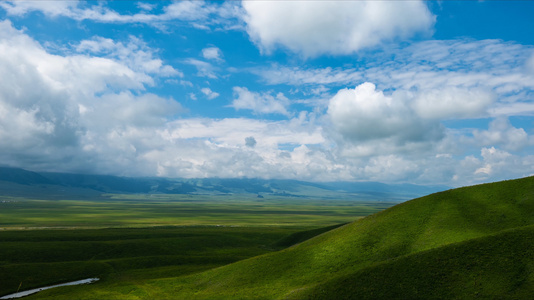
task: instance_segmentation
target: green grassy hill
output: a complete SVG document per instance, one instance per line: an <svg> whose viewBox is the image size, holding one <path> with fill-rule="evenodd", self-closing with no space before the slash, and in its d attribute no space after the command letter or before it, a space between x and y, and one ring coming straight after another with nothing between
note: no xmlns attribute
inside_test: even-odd
<svg viewBox="0 0 534 300"><path fill-rule="evenodd" d="M406 202L331 231L281 251L248 259L222 267L188 276L147 281L142 285L133 287L109 286L104 284L46 292L43 296L68 299L81 298L105 298L216 299L241 298L274 299L316 297L326 299L351 298L356 285L369 283L368 277L373 276L375 290L380 290L382 281L393 285L403 284L388 295L371 294L361 290L361 294L370 298L443 298L472 298L478 295L493 295L507 297L515 287L519 296L531 295L534 275L534 260L532 256L532 227L527 227L534 224L534 177L521 179L463 188L438 193ZM500 287L492 282L498 282L499 268L508 264L512 266L510 276L515 279ZM466 291L462 287L472 281L478 288ZM469 272L469 262L473 262L473 270L478 270L484 274L478 278L476 271ZM486 266L494 266L485 273ZM522 257L516 253L526 253ZM428 281L436 281L433 286ZM496 248L491 245L503 245Z"/></svg>
<svg viewBox="0 0 534 300"><path fill-rule="evenodd" d="M334 278L309 288L297 291L287 298L292 299L456 299L532 299L534 292L534 226L525 226L491 235L412 254L381 262L366 268L360 269L351 274Z"/></svg>

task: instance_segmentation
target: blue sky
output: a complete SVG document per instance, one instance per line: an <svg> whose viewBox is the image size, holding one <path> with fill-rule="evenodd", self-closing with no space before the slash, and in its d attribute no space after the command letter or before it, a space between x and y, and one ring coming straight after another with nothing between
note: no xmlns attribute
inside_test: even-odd
<svg viewBox="0 0 534 300"><path fill-rule="evenodd" d="M40 171L78 172L126 176L286 178L313 181L360 181L403 182L457 186L534 175L534 18L534 1L219 1L213 2L191 1L1 1L0 10L0 164Z"/></svg>

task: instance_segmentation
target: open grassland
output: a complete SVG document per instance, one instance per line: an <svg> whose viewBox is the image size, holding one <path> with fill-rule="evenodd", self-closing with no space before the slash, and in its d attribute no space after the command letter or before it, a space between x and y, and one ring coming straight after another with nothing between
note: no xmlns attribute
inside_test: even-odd
<svg viewBox="0 0 534 300"><path fill-rule="evenodd" d="M49 227L84 228L132 227L202 225L253 226L313 226L318 227L348 222L384 209L395 203L336 200L315 200L311 199L274 197L268 200L253 197L233 196L169 195L107 195L107 197L90 200L45 200L17 197L0 197L0 229L27 229Z"/></svg>
<svg viewBox="0 0 534 300"><path fill-rule="evenodd" d="M415 299L450 298L471 299L478 298L532 299L534 288L533 226L534 222L534 176L523 179L469 187L438 193L410 201L335 229L283 250L247 259L221 267L189 275L143 281L137 285L103 282L84 287L74 287L47 291L40 296L56 299L172 299L295 299L308 298L331 299L353 298L355 289L363 298L406 298ZM367 289L359 284L368 284L371 277L374 282Z"/></svg>
<svg viewBox="0 0 534 300"><path fill-rule="evenodd" d="M23 197L0 197L0 288L0 296L22 290L92 277L102 278L98 283L115 287L140 287L148 280L174 277L196 273L229 264L237 261L282 249L331 229L322 226L344 223L390 207L394 203L275 198L267 199L251 197L168 195L125 195L109 194L92 199L60 200L42 200ZM130 288L135 296L137 288Z"/></svg>

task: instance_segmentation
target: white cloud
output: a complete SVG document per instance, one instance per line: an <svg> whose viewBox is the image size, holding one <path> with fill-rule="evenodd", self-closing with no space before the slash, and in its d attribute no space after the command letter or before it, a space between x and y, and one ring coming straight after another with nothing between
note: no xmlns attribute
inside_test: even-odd
<svg viewBox="0 0 534 300"><path fill-rule="evenodd" d="M41 139L53 133L55 129L54 123L49 120L43 119L38 116L39 112L40 112L38 108L26 110L16 108L2 102L0 105L0 137L2 148L8 151L14 148L31 147L42 143ZM18 134L12 134L16 132Z"/></svg>
<svg viewBox="0 0 534 300"><path fill-rule="evenodd" d="M420 167L414 161L410 161L396 155L379 155L371 158L368 164L360 170L363 176L368 178L373 181L379 180L382 181L395 181L401 179L405 180L419 173L420 173Z"/></svg>
<svg viewBox="0 0 534 300"><path fill-rule="evenodd" d="M157 7L158 6L154 3L138 2L137 5L138 8L145 11L150 11Z"/></svg>
<svg viewBox="0 0 534 300"><path fill-rule="evenodd" d="M336 131L340 133L344 138L355 143L371 140L392 138L395 143L403 144L407 142L435 140L442 136L441 129L438 123L434 121L426 121L415 113L410 106L409 99L402 95L387 96L381 91L377 91L375 85L367 82L360 85L353 89L343 89L330 99L328 110L328 114Z"/></svg>
<svg viewBox="0 0 534 300"><path fill-rule="evenodd" d="M527 72L531 74L534 74L534 51L528 60L527 60L525 65L526 67Z"/></svg>
<svg viewBox="0 0 534 300"><path fill-rule="evenodd" d="M9 21L0 22L0 42L5 46L1 48L4 68L13 68L14 76L5 76L3 81L6 86L5 92L12 90L7 84L17 73L17 66L24 66L38 78L57 90L66 90L88 93L92 91L102 91L108 87L143 89L145 85L150 85L154 83L153 79L141 70L134 70L125 64L113 59L76 55L65 57L48 54L42 46L21 32L14 29ZM23 78L21 82L25 82L28 80ZM14 82L15 86L22 84Z"/></svg>
<svg viewBox="0 0 534 300"><path fill-rule="evenodd" d="M494 102L496 97L490 93L483 90L479 90L475 89L471 90L452 87L448 87L443 89L435 89L419 93L412 104L417 114L423 118L441 119L458 118L469 118L482 116L486 116L486 109Z"/></svg>
<svg viewBox="0 0 534 300"><path fill-rule="evenodd" d="M151 25L162 29L169 25L186 24L201 29L210 29L212 25L221 26L227 29L241 29L239 17L242 14L236 4L230 3L225 3L221 4L202 1L177 1L163 7L163 13L157 14L150 13L153 9L155 5L141 2L137 4L140 11L134 14L123 15L105 6L105 3L97 2L93 3L84 1L1 1L0 6L6 11L8 15L21 16L35 11L39 11L49 17L56 17L61 16L71 18L78 21L89 20L104 23L142 23Z"/></svg>
<svg viewBox="0 0 534 300"><path fill-rule="evenodd" d="M515 165L516 163L511 161L516 160L513 155L505 151L497 149L494 147L489 148L482 148L481 151L482 161L480 162L481 166L473 172L476 175L489 176L493 175L497 172L503 171L503 169L511 165Z"/></svg>
<svg viewBox="0 0 534 300"><path fill-rule="evenodd" d="M205 87L207 88L202 88L201 91L206 97L210 100L217 98L219 95L219 93L213 91L209 88Z"/></svg>
<svg viewBox="0 0 534 300"><path fill-rule="evenodd" d="M185 64L189 64L195 66L197 70L197 76L201 77L205 77L215 79L217 79L216 71L217 69L211 64L207 62L191 58L184 60Z"/></svg>
<svg viewBox="0 0 534 300"><path fill-rule="evenodd" d="M287 109L289 105L289 99L285 97L282 93L279 93L274 96L268 93L258 93L249 91L247 88L241 87L233 87L234 94L238 97L233 100L231 106L237 110L244 109L251 110L257 114L280 114L289 116Z"/></svg>
<svg viewBox="0 0 534 300"><path fill-rule="evenodd" d="M342 68L306 68L299 66L290 67L286 66L274 65L268 68L250 70L261 77L267 84L310 85L326 85L335 86L356 84L363 81L373 82L395 89L415 89L420 90L443 89L447 87L489 89L498 94L510 97L534 86L534 74L524 73L525 67L531 59L532 47L495 40L474 41L470 40L447 40L443 41L431 40L414 43L403 48L387 49L373 54L373 61L366 62L365 69L352 67ZM392 55L396 56L395 60L391 60Z"/></svg>
<svg viewBox="0 0 534 300"><path fill-rule="evenodd" d="M374 180L399 181L442 182L454 185L476 183L530 175L534 168L528 163L534 161L534 156L527 155L534 144L534 139L521 128L515 128L506 118L500 117L490 123L488 130L454 130L445 128L439 121L449 118L475 117L482 113L492 97L476 91L458 89L440 94L436 91L435 98L415 92L397 91L387 94L378 90L372 83L364 83L353 89L343 89L330 99L327 113L332 126L328 133L328 137L336 142L337 148L332 152L337 155L334 161L339 162L344 160L353 178L370 178ZM430 103L421 105L421 97L425 97L424 101L444 101L433 108ZM465 155L480 147L480 158ZM474 105L463 101L474 101Z"/></svg>
<svg viewBox="0 0 534 300"><path fill-rule="evenodd" d="M323 54L349 54L364 48L372 47L388 41L408 38L417 33L429 33L435 20L423 1L405 1L393 2L371 1L314 1L310 2L296 1L244 1L242 4L246 12L243 18L247 24L247 31L251 38L259 47L263 51L269 53L279 46L308 57Z"/></svg>
<svg viewBox="0 0 534 300"><path fill-rule="evenodd" d="M517 151L534 144L534 139L527 134L523 128L517 128L513 126L507 118L499 117L492 121L489 125L488 130L473 130L473 138L482 146L500 146L509 151Z"/></svg>
<svg viewBox="0 0 534 300"><path fill-rule="evenodd" d="M314 85L319 84L323 85L332 84L349 84L361 81L364 78L362 73L354 69L342 69L338 68L334 69L328 67L320 69L303 69L299 67L290 67L275 65L268 69L253 69L252 72L260 76L268 84L274 85L278 84L297 85Z"/></svg>
<svg viewBox="0 0 534 300"><path fill-rule="evenodd" d="M489 114L493 117L512 116L534 116L534 102L530 101L526 103L522 102L513 103L505 102L499 103L493 106L492 108L488 109Z"/></svg>
<svg viewBox="0 0 534 300"><path fill-rule="evenodd" d="M78 1L1 1L0 5L8 14L13 15L23 15L33 11L40 11L47 15L52 17L61 16L72 16L72 10L78 6Z"/></svg>
<svg viewBox="0 0 534 300"><path fill-rule="evenodd" d="M208 18L215 11L215 7L203 1L179 1L173 3L164 8L165 14L159 17L161 18L166 19L196 20L203 20Z"/></svg>
<svg viewBox="0 0 534 300"><path fill-rule="evenodd" d="M126 45L121 42L116 42L111 39L96 36L90 40L82 40L75 48L77 52L95 55L100 55L118 60L128 65L128 67L134 70L157 75L163 77L170 77L174 76L183 77L183 73L178 71L169 65L164 65L162 60L158 58L154 58L154 50L150 49L143 41L133 36L129 36L129 41Z"/></svg>
<svg viewBox="0 0 534 300"><path fill-rule="evenodd" d="M320 180L326 180L329 175L323 171L330 168L324 155L303 145L319 145L326 142L319 127L311 126L312 118L304 114L296 118L284 121L267 121L248 119L186 119L169 122L166 129L157 133L168 142L164 148L150 152L150 161L159 161L159 167L160 175L171 176L204 177L239 177L243 176L269 178L302 178ZM296 148L290 152L279 149L283 145L292 145Z"/></svg>
<svg viewBox="0 0 534 300"><path fill-rule="evenodd" d="M183 109L175 100L146 92L147 87L157 84L158 77L169 76L181 77L179 71L165 73L166 63L158 57L158 52L136 38L120 41L96 37L76 44L70 52L53 54L22 31L15 29L9 21L0 22L0 153L0 163L51 171L74 171L136 176L219 177L235 177L296 178L306 180L366 180L462 184L534 174L533 141L529 131L512 126L506 118L496 118L486 130L456 130L444 128L439 122L444 119L475 118L487 112L493 116L523 113L532 115L532 77L524 68L529 55L524 55L525 47L493 41L484 43L455 42L419 44L413 55L422 59L412 63L406 53L398 55L399 62L385 62L377 57L377 64L383 64L382 69L370 62L369 69L313 69L282 67L272 68L280 74L278 85L286 80L302 93L318 92L327 100L328 111L315 107L314 113L296 112L302 102L275 92L255 92L241 86L234 88L235 95L231 107L245 109L262 116L264 120L240 118L210 119L177 118ZM267 114L279 114L289 117L282 121L265 120ZM217 71L210 63L204 62L207 67L204 76ZM188 86L193 85L178 78L164 78ZM457 69L449 61L463 61L469 61ZM214 94L211 90L195 91L198 96ZM376 78L376 86L365 82L368 78ZM337 93L329 98L327 89ZM487 50L494 46L499 53Z"/></svg>
<svg viewBox="0 0 534 300"><path fill-rule="evenodd" d="M410 104L417 114L425 118L444 119L509 116L513 115L534 116L534 73L525 72L525 67L531 59L532 47L496 40L484 40L480 41L464 40L436 41L431 40L412 44L404 48L374 54L374 61L367 62L365 69L351 67L345 68L317 68L291 67L275 65L267 69L253 69L252 72L260 76L267 84L276 85L285 84L292 87L313 88L319 85L333 89L357 85L364 81L372 82L382 89L402 93L412 94L414 101ZM394 53L395 60L390 59Z"/></svg>
<svg viewBox="0 0 534 300"><path fill-rule="evenodd" d="M169 140L186 139L208 139L218 144L233 147L239 147L247 137L254 136L257 141L257 148L273 149L283 144L291 144L295 145L306 144L321 144L325 141L320 127L312 126L313 124L310 116L304 114L296 118L285 121L268 121L240 118L230 118L218 120L208 119L193 119L177 120L170 122L162 136Z"/></svg>
<svg viewBox="0 0 534 300"><path fill-rule="evenodd" d="M118 162L123 155L115 152L122 142L120 137L163 125L182 110L181 105L172 99L166 99L150 94L140 93L146 85L153 85L153 78L144 72L152 70L131 63L127 55L122 62L120 56L109 58L80 55L63 56L50 54L40 45L21 31L15 29L9 21L0 22L0 75L4 80L0 81L0 113L2 117L0 123L0 146L3 150L0 156L1 161L21 166L29 162L33 168L69 171L79 170L94 171L99 166L113 160L114 155ZM113 165L108 165L100 172L115 172ZM139 91L132 93L131 89Z"/></svg>
<svg viewBox="0 0 534 300"><path fill-rule="evenodd" d="M222 52L219 48L215 47L210 47L202 49L202 54L205 59L212 60L219 62L221 62L223 61L222 56Z"/></svg>
<svg viewBox="0 0 534 300"><path fill-rule="evenodd" d="M169 119L182 111L181 105L173 99L165 99L153 94L145 94L136 96L127 91L116 94L109 93L92 100L90 111L84 114L83 124L89 128L103 130L110 127L119 127L125 125L135 127L158 127L163 125Z"/></svg>

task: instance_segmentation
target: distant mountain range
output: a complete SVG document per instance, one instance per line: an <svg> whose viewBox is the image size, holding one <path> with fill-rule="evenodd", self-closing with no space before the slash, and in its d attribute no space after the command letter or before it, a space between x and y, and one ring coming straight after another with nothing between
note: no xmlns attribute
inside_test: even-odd
<svg viewBox="0 0 534 300"><path fill-rule="evenodd" d="M108 193L131 194L189 194L218 195L247 194L261 198L276 197L294 197L328 199L367 200L403 201L448 189L446 186L428 186L408 184L387 184L375 182L308 182L293 180L259 179L240 178L234 179L211 178L183 179L148 177L120 177L116 176L43 172L34 172L18 168L0 167L0 195L7 196L21 196L38 195L43 198L52 198L93 197Z"/></svg>

